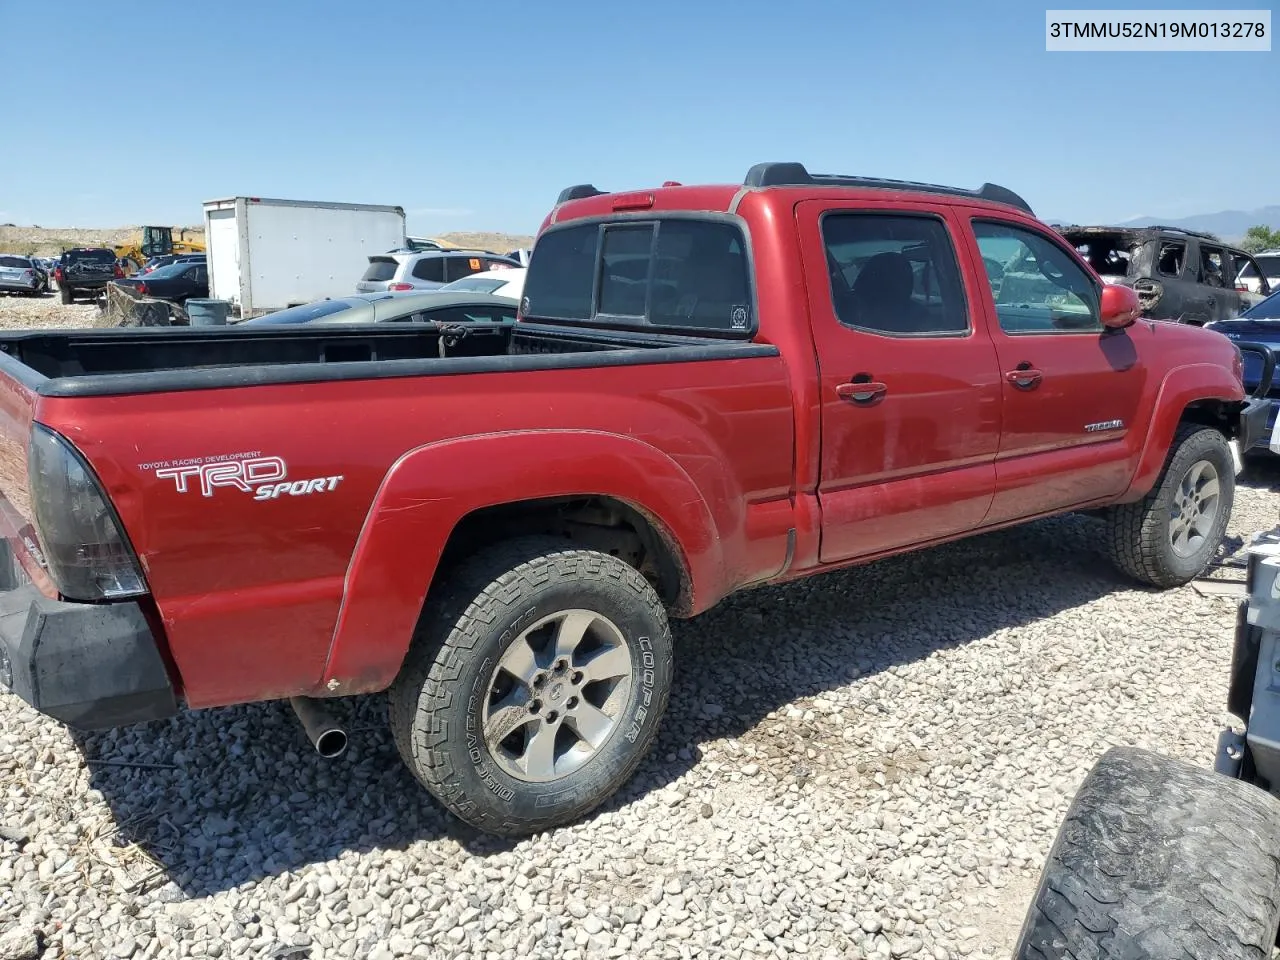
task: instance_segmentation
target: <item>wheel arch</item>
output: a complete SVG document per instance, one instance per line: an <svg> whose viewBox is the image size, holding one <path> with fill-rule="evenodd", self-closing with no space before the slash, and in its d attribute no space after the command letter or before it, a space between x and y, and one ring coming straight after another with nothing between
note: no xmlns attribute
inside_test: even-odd
<svg viewBox="0 0 1280 960"><path fill-rule="evenodd" d="M1127 502L1139 499L1151 491L1159 476L1169 452L1178 427L1184 423L1197 423L1220 430L1230 439L1236 435L1238 427L1235 417L1240 411L1244 398L1243 388L1226 369L1216 364L1200 363L1175 368L1167 374L1156 395L1153 414L1138 458L1137 467L1129 486L1118 502Z"/></svg>
<svg viewBox="0 0 1280 960"><path fill-rule="evenodd" d="M701 593L718 594L724 571L720 539L708 504L688 474L668 455L633 437L587 431L523 431L462 438L417 448L401 457L386 476L367 517L347 569L343 598L318 691L341 695L384 690L399 671L428 596L453 562L501 539L530 534L549 534L624 557L640 552L638 568L651 579L673 615L686 615L697 607Z"/></svg>

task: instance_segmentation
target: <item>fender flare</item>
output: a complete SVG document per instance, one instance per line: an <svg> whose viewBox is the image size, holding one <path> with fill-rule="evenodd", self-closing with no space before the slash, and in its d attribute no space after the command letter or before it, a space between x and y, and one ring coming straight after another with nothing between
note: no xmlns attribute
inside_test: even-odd
<svg viewBox="0 0 1280 960"><path fill-rule="evenodd" d="M459 523L470 514L486 507L558 497L605 496L627 503L654 521L660 533L675 550L687 576L692 602L724 579L720 539L708 504L686 471L668 455L633 437L594 431L533 430L483 434L427 444L403 454L385 475L355 545L345 578L343 596L320 686L330 694L344 695L384 690L397 674L407 652L446 543Z"/></svg>
<svg viewBox="0 0 1280 960"><path fill-rule="evenodd" d="M1153 488L1168 455L1176 430L1188 405L1197 401L1212 400L1230 403L1244 401L1244 389L1223 366L1211 363L1195 363L1173 368L1166 374L1155 397L1154 409L1132 481L1119 502L1126 502L1142 498Z"/></svg>

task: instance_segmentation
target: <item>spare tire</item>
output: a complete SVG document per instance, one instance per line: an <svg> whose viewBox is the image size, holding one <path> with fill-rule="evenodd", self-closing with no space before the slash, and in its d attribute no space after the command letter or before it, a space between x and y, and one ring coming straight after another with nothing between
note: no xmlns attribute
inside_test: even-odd
<svg viewBox="0 0 1280 960"><path fill-rule="evenodd" d="M1168 960L1244 960L1270 959L1280 923L1280 801L1254 786L1141 749L1112 748L1097 762L1075 796L1049 856L1013 956L1021 960Z"/></svg>

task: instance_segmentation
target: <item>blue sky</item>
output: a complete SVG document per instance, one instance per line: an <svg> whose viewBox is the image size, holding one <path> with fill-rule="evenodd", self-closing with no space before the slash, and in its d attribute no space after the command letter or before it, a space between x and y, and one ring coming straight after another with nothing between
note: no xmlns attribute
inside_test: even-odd
<svg viewBox="0 0 1280 960"><path fill-rule="evenodd" d="M623 190L662 182L735 182L758 160L801 160L813 171L865 174L975 186L988 179L1022 192L1042 217L1098 222L1142 215L1175 216L1280 203L1280 42L1271 53L1092 54L1044 52L1045 5L1022 2L675 2L659 0L624 7L602 2L274 2L270 0L123 7L71 0L24 8L47 26L22 44L7 36L0 61L7 117L0 131L0 220L54 227L200 222L202 200L239 194L403 205L413 234L472 229L533 232L563 186L581 181ZM116 107L106 114L74 105L113 90ZM18 90L32 93L28 122L14 125Z"/></svg>

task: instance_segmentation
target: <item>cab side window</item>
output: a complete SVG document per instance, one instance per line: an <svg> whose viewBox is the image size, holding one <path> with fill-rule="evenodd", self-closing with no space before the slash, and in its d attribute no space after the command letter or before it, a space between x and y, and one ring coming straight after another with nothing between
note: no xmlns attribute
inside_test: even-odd
<svg viewBox="0 0 1280 960"><path fill-rule="evenodd" d="M1052 334L1102 331L1099 286L1062 247L1035 231L1004 222L974 221L973 226L1001 328L1007 334Z"/></svg>
<svg viewBox="0 0 1280 960"><path fill-rule="evenodd" d="M833 306L841 325L886 336L924 336L963 335L970 329L967 308L954 249L942 220L924 215L832 212L824 215L821 226L826 253Z"/></svg>

